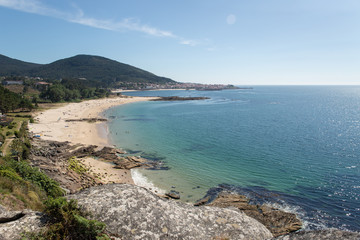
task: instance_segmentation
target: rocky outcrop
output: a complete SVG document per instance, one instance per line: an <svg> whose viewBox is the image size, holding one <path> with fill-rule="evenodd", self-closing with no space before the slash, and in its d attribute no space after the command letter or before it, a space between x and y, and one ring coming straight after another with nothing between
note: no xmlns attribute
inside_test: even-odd
<svg viewBox="0 0 360 240"><path fill-rule="evenodd" d="M0 239L8 240L19 239L21 238L21 234L26 231L31 232L39 231L43 227L44 227L46 223L46 219L42 213L36 212L30 210L18 211L7 211L4 207L0 206Z"/></svg>
<svg viewBox="0 0 360 240"><path fill-rule="evenodd" d="M51 178L58 182L62 188L64 188L67 193L73 193L79 190L87 187L101 184L101 182L89 173L84 173L80 174L70 169L69 168L69 159L73 156L77 156L86 155L77 146L72 146L67 142L62 142L48 141L38 140L32 142L33 146L29 159L32 166L37 167L47 175Z"/></svg>
<svg viewBox="0 0 360 240"><path fill-rule="evenodd" d="M112 184L93 187L84 190L76 194L69 196L70 199L77 199L79 205L85 210L90 212L94 218L107 224L107 230L112 234L120 236L124 239L268 239L273 237L268 229L257 221L234 209L225 209L213 207L196 207L183 203L164 199L157 196L145 189L137 186L124 184Z"/></svg>
<svg viewBox="0 0 360 240"><path fill-rule="evenodd" d="M335 229L324 229L326 230L306 231L302 231L283 236L276 238L276 240L310 240L308 239L315 240L360 240L360 233L355 232L343 231Z"/></svg>
<svg viewBox="0 0 360 240"><path fill-rule="evenodd" d="M81 118L79 119L66 119L65 122L82 122L84 121L92 123L95 122L104 122L108 120L104 118Z"/></svg>
<svg viewBox="0 0 360 240"><path fill-rule="evenodd" d="M172 190L164 195L166 196L164 197L171 199L169 198L174 199L180 199L180 193L178 191Z"/></svg>
<svg viewBox="0 0 360 240"><path fill-rule="evenodd" d="M112 162L115 164L114 168L119 169L129 169L141 167L151 167L149 166L151 165L147 164L147 160L143 158L134 156L127 156L121 158L116 161Z"/></svg>
<svg viewBox="0 0 360 240"><path fill-rule="evenodd" d="M207 97L183 97L175 96L171 96L169 97L161 97L151 100L152 101L181 101L198 100L202 100L211 99Z"/></svg>
<svg viewBox="0 0 360 240"><path fill-rule="evenodd" d="M94 145L89 146L79 145L72 145L68 142L45 141L41 139L32 141L33 147L29 159L31 161L31 165L39 168L47 175L56 181L69 193L74 193L82 189L92 186L101 185L102 183L98 178L89 172L83 172L80 174L68 168L69 164L69 160L71 157L75 157L79 159L90 156L99 158L100 160L114 163L114 168L125 169L130 169L138 167L149 167L154 168L157 163L153 162L150 162L144 158L132 156L122 156L120 155L126 153L118 149L111 147L104 147L99 150L99 147Z"/></svg>
<svg viewBox="0 0 360 240"><path fill-rule="evenodd" d="M286 234L301 229L302 224L295 214L282 211L278 209L270 207L266 205L259 205L249 204L249 200L245 196L224 191L218 194L216 198L212 202L208 203L210 199L209 197L198 201L195 205L203 205L221 207L221 208L234 207L240 210L249 216L257 220L263 224L271 231L274 236L278 236Z"/></svg>

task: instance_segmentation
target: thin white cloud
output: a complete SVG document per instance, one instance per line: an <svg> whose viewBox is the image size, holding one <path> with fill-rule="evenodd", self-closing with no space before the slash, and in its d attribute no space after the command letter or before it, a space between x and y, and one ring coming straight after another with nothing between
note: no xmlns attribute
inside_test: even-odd
<svg viewBox="0 0 360 240"><path fill-rule="evenodd" d="M188 40L182 39L180 42L181 44L191 46L195 46L199 44L199 42L194 40Z"/></svg>
<svg viewBox="0 0 360 240"><path fill-rule="evenodd" d="M171 32L159 29L146 25L142 24L138 21L128 18L121 21L116 21L96 19L97 18L86 17L83 11L75 6L72 6L77 10L75 14L72 14L57 10L46 6L37 0L0 0L0 6L24 12L53 17L65 20L71 22L91 27L113 31L120 31L127 30L141 32L152 36L161 37L179 38Z"/></svg>
<svg viewBox="0 0 360 240"><path fill-rule="evenodd" d="M24 12L42 15L49 16L54 16L58 18L65 18L65 14L56 10L56 9L49 8L45 6L40 2L36 0L0 0L0 6L6 7L12 9Z"/></svg>

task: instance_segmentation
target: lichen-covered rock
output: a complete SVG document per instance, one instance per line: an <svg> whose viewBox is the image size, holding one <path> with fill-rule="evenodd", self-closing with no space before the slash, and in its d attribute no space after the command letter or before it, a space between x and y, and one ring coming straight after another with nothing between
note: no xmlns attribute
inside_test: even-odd
<svg viewBox="0 0 360 240"><path fill-rule="evenodd" d="M326 230L306 231L302 231L293 233L275 238L277 240L310 240L308 239L315 240L360 240L360 233L355 232L343 231L335 229L324 229Z"/></svg>
<svg viewBox="0 0 360 240"><path fill-rule="evenodd" d="M39 231L43 227L44 227L46 223L46 219L42 213L29 210L25 210L20 212L18 211L7 211L3 208L1 208L1 212L0 216L1 220L0 225L0 239L13 240L21 238L21 234L26 231L27 232L34 232Z"/></svg>
<svg viewBox="0 0 360 240"><path fill-rule="evenodd" d="M79 206L92 213L93 218L103 222L107 224L107 230L112 234L120 236L124 239L248 239L267 239L272 238L272 235L266 227L257 221L238 211L233 209L224 209L213 207L196 207L183 203L164 199L157 196L145 189L137 186L124 184L113 184L93 187L84 190L76 194L69 196L70 199L77 199Z"/></svg>
<svg viewBox="0 0 360 240"><path fill-rule="evenodd" d="M0 205L0 224L15 220L23 216L24 215L22 211L8 211L4 206Z"/></svg>

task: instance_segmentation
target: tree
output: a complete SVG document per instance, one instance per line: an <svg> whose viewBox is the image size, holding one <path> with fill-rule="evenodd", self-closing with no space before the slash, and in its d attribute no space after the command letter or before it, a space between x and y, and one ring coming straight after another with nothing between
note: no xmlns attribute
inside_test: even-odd
<svg viewBox="0 0 360 240"><path fill-rule="evenodd" d="M7 89L1 86L0 87L0 109L2 113L6 113L10 111L14 111L15 109L20 108L20 104L22 100L22 98L20 95L10 91Z"/></svg>
<svg viewBox="0 0 360 240"><path fill-rule="evenodd" d="M43 95L42 93L42 97L49 99L53 102L59 102L64 100L65 96L65 88L60 84L55 84L50 87L49 88Z"/></svg>

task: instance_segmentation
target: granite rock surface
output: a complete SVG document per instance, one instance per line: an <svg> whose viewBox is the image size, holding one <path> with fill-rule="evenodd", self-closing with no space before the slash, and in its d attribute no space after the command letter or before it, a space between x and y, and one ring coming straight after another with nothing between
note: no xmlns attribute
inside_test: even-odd
<svg viewBox="0 0 360 240"><path fill-rule="evenodd" d="M0 239L9 240L21 239L21 234L25 232L34 232L38 231L45 226L47 218L42 213L29 210L17 211L7 211L4 207L0 206Z"/></svg>
<svg viewBox="0 0 360 240"><path fill-rule="evenodd" d="M112 234L120 237L124 239L263 239L271 239L273 236L267 228L256 220L235 209L229 209L203 206L197 207L184 203L163 199L147 190L138 186L123 184L111 184L109 185L97 186L89 188L68 197L70 199L77 199L79 206L92 214L93 218L103 222L107 224L107 230Z"/></svg>

